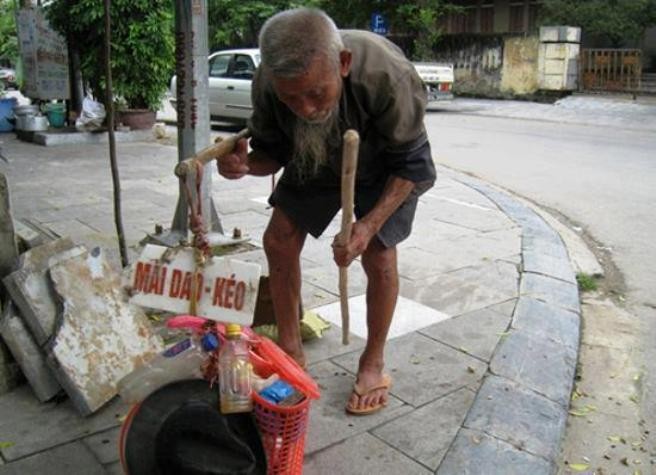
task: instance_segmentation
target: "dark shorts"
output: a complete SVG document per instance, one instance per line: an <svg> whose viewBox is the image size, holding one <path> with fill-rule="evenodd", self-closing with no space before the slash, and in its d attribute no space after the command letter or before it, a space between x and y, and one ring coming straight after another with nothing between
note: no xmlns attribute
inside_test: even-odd
<svg viewBox="0 0 656 475"><path fill-rule="evenodd" d="M321 235L341 208L341 195L339 186L327 186L310 190L306 188L300 188L279 182L269 199L269 203L283 211L296 225L316 238ZM384 224L377 235L382 244L386 247L393 247L408 237L411 231L418 200L418 193L413 191ZM356 187L355 198L355 214L358 220L368 213L375 205L383 192L384 182L381 187L364 186Z"/></svg>

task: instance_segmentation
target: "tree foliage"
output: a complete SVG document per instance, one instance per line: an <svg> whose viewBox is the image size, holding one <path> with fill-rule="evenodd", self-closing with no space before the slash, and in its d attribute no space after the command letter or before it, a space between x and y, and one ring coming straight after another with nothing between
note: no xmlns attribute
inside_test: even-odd
<svg viewBox="0 0 656 475"><path fill-rule="evenodd" d="M614 47L624 46L627 40L634 42L639 41L643 36L645 29L656 24L656 0L544 0L541 21L542 25L551 24L565 25L581 27L584 34L604 38Z"/></svg>
<svg viewBox="0 0 656 475"><path fill-rule="evenodd" d="M129 108L157 109L166 90L174 65L173 11L171 2L166 0L111 0L112 52L111 62L114 93L124 98ZM97 96L104 98L105 82L104 39L104 3L97 0L54 0L46 9L46 14L52 26L77 46L80 56L82 74Z"/></svg>
<svg viewBox="0 0 656 475"><path fill-rule="evenodd" d="M377 12L386 16L391 32L397 35L409 36L413 42L412 55L417 59L431 59L433 49L441 34L440 19L450 11L459 11L458 7L452 5L446 0L419 0L411 1L377 0L274 0L270 1L216 0L208 0L210 49L215 50L230 47L248 47L256 45L258 32L267 18L280 11L300 6L317 7L322 9L334 19L339 28L369 29L371 14Z"/></svg>
<svg viewBox="0 0 656 475"><path fill-rule="evenodd" d="M18 47L17 32L15 18L15 4L14 0L0 0L0 65L4 64L9 65L15 65L18 58Z"/></svg>
<svg viewBox="0 0 656 475"><path fill-rule="evenodd" d="M280 11L301 6L317 6L320 0L252 0L248 1L240 0L208 0L208 30L210 50L222 49L233 47L253 47L257 45L257 36L262 25L269 17Z"/></svg>
<svg viewBox="0 0 656 475"><path fill-rule="evenodd" d="M417 60L429 60L433 59L433 49L442 35L441 21L442 17L452 12L459 12L461 8L441 0L424 0L420 2L403 3L397 6L395 13L397 25L413 36L413 57Z"/></svg>

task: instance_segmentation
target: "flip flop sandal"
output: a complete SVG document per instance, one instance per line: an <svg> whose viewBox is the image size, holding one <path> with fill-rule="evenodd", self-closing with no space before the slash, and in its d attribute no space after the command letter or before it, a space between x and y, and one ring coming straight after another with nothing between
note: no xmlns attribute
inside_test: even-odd
<svg viewBox="0 0 656 475"><path fill-rule="evenodd" d="M386 374L383 374L381 381L375 385L365 388L361 387L357 382L353 388L353 392L360 398L380 389L389 390L393 381L390 376ZM348 402L345 408L347 413L354 415L367 415L372 414L380 410L386 406L386 403L380 403L364 408L353 407Z"/></svg>

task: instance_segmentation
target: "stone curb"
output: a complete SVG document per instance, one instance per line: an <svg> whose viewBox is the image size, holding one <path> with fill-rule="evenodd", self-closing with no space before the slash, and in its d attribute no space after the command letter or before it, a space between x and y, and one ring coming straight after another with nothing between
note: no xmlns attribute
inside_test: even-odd
<svg viewBox="0 0 656 475"><path fill-rule="evenodd" d="M557 233L536 213L508 195L472 177L460 175L455 179L485 195L522 228L522 258L520 272L519 297L508 332L502 338L493 355L488 372L463 424L436 473L445 475L459 473L483 473L493 465L497 473L512 474L552 474L556 472L560 444L565 431L571 391L573 387L580 337L580 310L578 289L566 247Z"/></svg>

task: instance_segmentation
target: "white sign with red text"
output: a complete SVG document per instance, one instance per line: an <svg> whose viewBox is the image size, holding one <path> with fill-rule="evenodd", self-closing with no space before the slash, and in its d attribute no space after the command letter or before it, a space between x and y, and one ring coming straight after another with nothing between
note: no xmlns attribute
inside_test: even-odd
<svg viewBox="0 0 656 475"><path fill-rule="evenodd" d="M131 302L138 305L183 314L188 314L192 290L192 281L195 269L194 252L191 248L174 249L149 244L145 248L138 260L133 266L130 278L132 293ZM198 276L197 311L198 316L214 320L248 325L252 323L256 304L261 268L259 264L243 262L226 256L209 258Z"/></svg>

